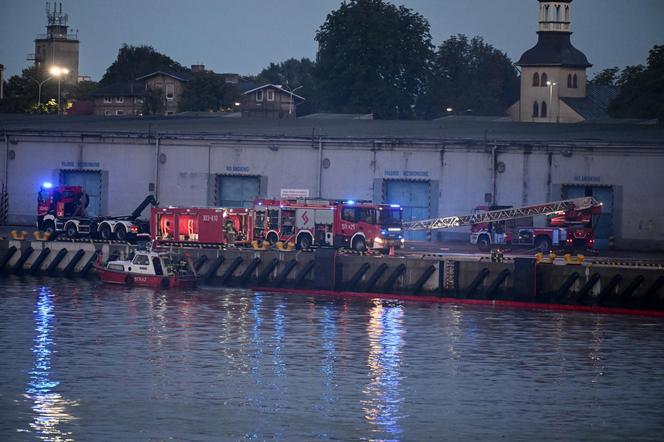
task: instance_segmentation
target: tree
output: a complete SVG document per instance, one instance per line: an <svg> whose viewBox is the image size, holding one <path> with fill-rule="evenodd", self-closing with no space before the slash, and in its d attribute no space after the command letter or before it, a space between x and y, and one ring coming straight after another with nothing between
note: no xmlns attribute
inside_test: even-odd
<svg viewBox="0 0 664 442"><path fill-rule="evenodd" d="M77 100L88 100L92 98L92 93L98 89L98 83L93 81L80 81L74 85L70 89L70 98Z"/></svg>
<svg viewBox="0 0 664 442"><path fill-rule="evenodd" d="M22 113L29 112L33 113L46 112L50 111L49 107L44 105L51 99L57 97L57 81L48 79L50 76L46 70L33 66L23 70L20 76L15 75L9 78L4 87L5 98L0 104L0 112L7 113ZM42 106L38 106L38 101L41 101ZM39 93L41 83L41 95Z"/></svg>
<svg viewBox="0 0 664 442"><path fill-rule="evenodd" d="M591 84L607 86L615 86L619 76L620 69L617 67L610 67L612 68L607 68L597 73L590 82Z"/></svg>
<svg viewBox="0 0 664 442"><path fill-rule="evenodd" d="M434 118L447 113L450 108L454 113L463 112L481 115L503 115L509 105L518 100L519 84L517 72L508 56L484 41L482 37L477 36L469 40L467 36L461 34L451 37L440 45L435 54L425 92L418 102L417 110L419 115L426 118Z"/></svg>
<svg viewBox="0 0 664 442"><path fill-rule="evenodd" d="M167 56L156 51L151 46L132 46L125 44L119 49L117 58L107 69L99 83L99 87L104 87L114 83L133 81L142 76L156 71L187 72L190 70Z"/></svg>
<svg viewBox="0 0 664 442"><path fill-rule="evenodd" d="M163 115L166 108L166 100L165 95L162 89L147 88L143 100L143 115Z"/></svg>
<svg viewBox="0 0 664 442"><path fill-rule="evenodd" d="M272 63L266 68L261 71L258 77L269 83L277 85L283 85L287 90L291 90L299 89L295 93L305 98L304 102L298 106L297 115L305 115L319 111L317 82L314 73L316 64L307 58L303 58L299 60L292 58L278 64Z"/></svg>
<svg viewBox="0 0 664 442"><path fill-rule="evenodd" d="M616 82L620 89L618 96L609 103L609 113L612 117L625 118L658 118L660 122L664 122L664 45L655 45L649 54L647 67L641 65L625 67Z"/></svg>
<svg viewBox="0 0 664 442"><path fill-rule="evenodd" d="M201 73L195 73L192 77L184 86L178 107L178 111L217 111L226 108L232 107L234 99L222 75L216 74L209 72L203 72Z"/></svg>
<svg viewBox="0 0 664 442"><path fill-rule="evenodd" d="M331 12L317 32L315 38L319 45L317 64L315 69L321 103L326 110L337 112L362 113L372 113L378 118L411 118L416 98L423 88L432 51L431 39L428 22L424 17L403 6L398 7L380 0L350 0L343 2L338 10Z"/></svg>

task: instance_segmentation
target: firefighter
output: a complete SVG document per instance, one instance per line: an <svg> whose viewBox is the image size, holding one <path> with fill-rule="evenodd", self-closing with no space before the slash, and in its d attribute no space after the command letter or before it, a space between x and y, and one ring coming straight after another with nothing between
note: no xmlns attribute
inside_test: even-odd
<svg viewBox="0 0 664 442"><path fill-rule="evenodd" d="M86 217L86 208L88 207L89 203L89 198L86 192L82 192L79 199L76 204L76 208L74 214L76 216Z"/></svg>
<svg viewBox="0 0 664 442"><path fill-rule="evenodd" d="M235 244L236 231L234 227L233 221L231 219L227 219L225 223L224 230L228 246L234 246Z"/></svg>

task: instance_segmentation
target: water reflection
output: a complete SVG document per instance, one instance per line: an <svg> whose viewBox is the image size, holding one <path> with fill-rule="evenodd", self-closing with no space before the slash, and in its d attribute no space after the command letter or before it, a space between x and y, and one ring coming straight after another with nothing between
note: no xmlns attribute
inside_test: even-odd
<svg viewBox="0 0 664 442"><path fill-rule="evenodd" d="M370 318L367 328L370 347L367 362L371 379L363 391L366 397L362 402L365 419L373 428L373 433L386 433L390 439L397 439L403 431L400 422L404 417L401 413L400 405L404 400L401 389L401 352L404 342L403 307L399 305L393 306L385 306L377 299L370 310Z"/></svg>
<svg viewBox="0 0 664 442"><path fill-rule="evenodd" d="M39 295L34 313L36 335L32 349L34 360L26 393L26 397L33 401L34 419L30 426L40 440L57 442L64 441L73 441L72 433L64 431L60 428L62 424L75 419L68 411L69 408L78 405L75 401L66 400L55 390L59 383L51 378L51 367L54 342L52 334L53 327L52 323L55 317L53 302L53 295L47 287L40 287Z"/></svg>

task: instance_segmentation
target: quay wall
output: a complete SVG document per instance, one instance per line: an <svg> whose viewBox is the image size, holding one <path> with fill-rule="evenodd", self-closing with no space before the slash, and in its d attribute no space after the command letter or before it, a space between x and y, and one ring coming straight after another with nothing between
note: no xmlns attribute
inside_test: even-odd
<svg viewBox="0 0 664 442"><path fill-rule="evenodd" d="M185 255L193 261L202 285L298 291L309 290L337 293L418 298L449 298L467 300L515 301L532 304L548 304L643 310L664 313L664 264L650 262L568 261L562 259L506 258L498 260L485 256L404 255L392 256L341 253L332 249L318 249L314 251L295 251L206 248L172 248L173 252ZM75 277L92 275L94 261L128 257L135 247L127 244L84 241L35 241L1 240L0 245L0 273Z"/></svg>

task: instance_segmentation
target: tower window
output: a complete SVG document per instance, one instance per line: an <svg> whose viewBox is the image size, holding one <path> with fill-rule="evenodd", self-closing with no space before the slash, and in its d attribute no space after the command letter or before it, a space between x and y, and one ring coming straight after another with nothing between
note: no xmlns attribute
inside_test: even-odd
<svg viewBox="0 0 664 442"><path fill-rule="evenodd" d="M533 104L533 112L532 116L536 118L537 117L539 116L539 105L537 101L536 100Z"/></svg>
<svg viewBox="0 0 664 442"><path fill-rule="evenodd" d="M576 74L574 74L573 79L572 81L573 85L572 87L574 88L578 88L578 79Z"/></svg>
<svg viewBox="0 0 664 442"><path fill-rule="evenodd" d="M569 22L570 20L570 8L567 4L565 7L565 22Z"/></svg>
<svg viewBox="0 0 664 442"><path fill-rule="evenodd" d="M534 73L533 78L532 85L536 87L540 86L540 78L538 72Z"/></svg>
<svg viewBox="0 0 664 442"><path fill-rule="evenodd" d="M547 106L546 102L543 101L541 104L541 116L542 118L546 118L547 116Z"/></svg>
<svg viewBox="0 0 664 442"><path fill-rule="evenodd" d="M573 87L572 84L573 84L572 79L572 75L570 74L568 74L567 81L567 88L571 88Z"/></svg>
<svg viewBox="0 0 664 442"><path fill-rule="evenodd" d="M547 86L548 78L548 77L546 73L542 73L540 81L540 86L545 87Z"/></svg>

